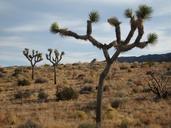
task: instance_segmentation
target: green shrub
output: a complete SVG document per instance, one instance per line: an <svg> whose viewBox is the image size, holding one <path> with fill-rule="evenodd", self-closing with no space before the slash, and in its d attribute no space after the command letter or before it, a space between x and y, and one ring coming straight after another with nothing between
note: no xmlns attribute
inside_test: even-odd
<svg viewBox="0 0 171 128"><path fill-rule="evenodd" d="M35 81L35 83L47 83L48 81L46 79L42 78L37 78Z"/></svg>
<svg viewBox="0 0 171 128"><path fill-rule="evenodd" d="M45 93L44 90L40 90L38 96L38 100L42 102L47 101L48 96L49 95Z"/></svg>
<svg viewBox="0 0 171 128"><path fill-rule="evenodd" d="M25 79L19 79L17 82L18 86L23 86L30 85L31 84L29 80Z"/></svg>
<svg viewBox="0 0 171 128"><path fill-rule="evenodd" d="M80 124L78 128L96 128L95 124L85 123L81 124Z"/></svg>
<svg viewBox="0 0 171 128"><path fill-rule="evenodd" d="M78 97L78 92L76 92L73 88L69 87L65 87L64 89L63 87L63 91L62 89L59 93L57 89L56 94L56 99L59 100L64 100L77 99Z"/></svg>
<svg viewBox="0 0 171 128"><path fill-rule="evenodd" d="M20 125L16 128L43 128L41 126L34 122L30 120L29 120L23 124Z"/></svg>

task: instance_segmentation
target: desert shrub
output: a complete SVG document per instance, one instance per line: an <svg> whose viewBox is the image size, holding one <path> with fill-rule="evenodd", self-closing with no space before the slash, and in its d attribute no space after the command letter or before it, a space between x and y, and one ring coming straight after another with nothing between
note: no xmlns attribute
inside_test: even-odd
<svg viewBox="0 0 171 128"><path fill-rule="evenodd" d="M133 68L137 68L138 66L138 62L133 62L135 63L132 63L130 67Z"/></svg>
<svg viewBox="0 0 171 128"><path fill-rule="evenodd" d="M0 78L1 78L5 76L4 73L0 72Z"/></svg>
<svg viewBox="0 0 171 128"><path fill-rule="evenodd" d="M153 72L152 71L149 75L149 78L148 85L152 93L153 92L156 96L156 98L167 98L168 94L167 87L168 81L168 77L161 73Z"/></svg>
<svg viewBox="0 0 171 128"><path fill-rule="evenodd" d="M120 68L120 70L124 70L128 69L128 66L124 65L121 65Z"/></svg>
<svg viewBox="0 0 171 128"><path fill-rule="evenodd" d="M93 92L93 88L90 86L84 86L82 89L81 87L80 94L88 94L92 92Z"/></svg>
<svg viewBox="0 0 171 128"><path fill-rule="evenodd" d="M128 72L132 72L132 70L130 69L128 69Z"/></svg>
<svg viewBox="0 0 171 128"><path fill-rule="evenodd" d="M96 108L97 102L95 101L91 101L83 108L87 111L95 110Z"/></svg>
<svg viewBox="0 0 171 128"><path fill-rule="evenodd" d="M35 81L35 83L47 83L49 81L43 78L37 78Z"/></svg>
<svg viewBox="0 0 171 128"><path fill-rule="evenodd" d="M128 121L124 120L122 120L121 125L120 123L119 128L128 128Z"/></svg>
<svg viewBox="0 0 171 128"><path fill-rule="evenodd" d="M96 128L95 124L85 123L81 123L83 124L80 124L78 128Z"/></svg>
<svg viewBox="0 0 171 128"><path fill-rule="evenodd" d="M38 94L38 100L42 102L47 101L48 95L48 94L43 91L45 90L40 90Z"/></svg>
<svg viewBox="0 0 171 128"><path fill-rule="evenodd" d="M77 112L73 113L72 118L76 118L74 119L79 118L80 120L84 120L87 119L88 116L87 116L86 112L82 111L75 111Z"/></svg>
<svg viewBox="0 0 171 128"><path fill-rule="evenodd" d="M44 67L50 67L50 65L48 64L44 64Z"/></svg>
<svg viewBox="0 0 171 128"><path fill-rule="evenodd" d="M5 68L0 67L0 72L2 73L6 73L7 71L6 72Z"/></svg>
<svg viewBox="0 0 171 128"><path fill-rule="evenodd" d="M85 78L84 81L84 83L93 83L93 80L91 79Z"/></svg>
<svg viewBox="0 0 171 128"><path fill-rule="evenodd" d="M121 106L122 102L122 100L118 98L114 99L111 103L111 105L113 108L117 108Z"/></svg>
<svg viewBox="0 0 171 128"><path fill-rule="evenodd" d="M17 80L17 85L20 86L26 86L31 84L29 80L25 79L21 79Z"/></svg>
<svg viewBox="0 0 171 128"><path fill-rule="evenodd" d="M59 100L64 100L77 99L78 97L78 92L73 89L74 88L68 87L64 87L63 90L60 91L60 93L57 89L56 94L56 99Z"/></svg>
<svg viewBox="0 0 171 128"><path fill-rule="evenodd" d="M104 93L105 91L109 91L110 89L109 85L105 85L103 88ZM98 87L98 85L96 88L97 91Z"/></svg>
<svg viewBox="0 0 171 128"><path fill-rule="evenodd" d="M20 125L16 128L43 128L41 126L34 122L30 120L27 121L23 124Z"/></svg>
<svg viewBox="0 0 171 128"><path fill-rule="evenodd" d="M19 91L15 94L14 95L15 100L16 99L29 98L30 97L32 93L28 90L24 90L26 91Z"/></svg>
<svg viewBox="0 0 171 128"><path fill-rule="evenodd" d="M155 62L153 62L149 61L148 63L147 61L147 65L150 67L154 66L155 64Z"/></svg>
<svg viewBox="0 0 171 128"><path fill-rule="evenodd" d="M13 76L17 76L22 73L22 68L17 68L13 71L15 72L11 75Z"/></svg>

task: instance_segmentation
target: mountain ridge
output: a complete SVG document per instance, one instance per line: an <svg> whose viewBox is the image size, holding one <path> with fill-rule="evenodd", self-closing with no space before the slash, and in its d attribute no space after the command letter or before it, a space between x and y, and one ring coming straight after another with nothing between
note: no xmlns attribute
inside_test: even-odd
<svg viewBox="0 0 171 128"><path fill-rule="evenodd" d="M167 62L171 62L171 51L170 53L162 54L151 54L139 56L138 57L134 56L123 57L119 57L117 60L120 62L136 62L134 61L141 62L145 62L149 61L160 62L164 61Z"/></svg>

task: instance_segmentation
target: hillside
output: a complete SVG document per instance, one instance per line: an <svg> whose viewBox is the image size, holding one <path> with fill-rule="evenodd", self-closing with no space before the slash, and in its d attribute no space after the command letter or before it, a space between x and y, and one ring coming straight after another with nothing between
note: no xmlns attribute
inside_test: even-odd
<svg viewBox="0 0 171 128"><path fill-rule="evenodd" d="M29 128L27 127L23 127L29 124L37 124L37 128L95 128L93 127L95 120L95 105L98 77L104 66L104 63L100 62L96 62L92 64L86 63L81 63L61 65L58 66L57 75L57 85L53 85L53 68L47 65L35 68L35 80L31 80L31 71L30 67L10 67L0 68L0 128ZM103 102L103 126L106 128L123 128L127 127L132 128L170 128L171 124L171 98L157 100L154 95L150 90L147 84L148 79L147 72L153 70L160 72L165 72L170 71L171 63L161 62L163 63L155 63L151 64L147 63L117 63L113 64L110 72L106 79ZM77 99L62 101L57 101L55 94L58 88L62 90L65 87L71 87L79 94ZM40 100L40 94L42 91L47 95L41 99L45 98L45 100ZM88 92L81 91L84 87L91 88ZM171 88L171 81L169 76L168 88ZM26 80L23 85L22 80Z"/></svg>
<svg viewBox="0 0 171 128"><path fill-rule="evenodd" d="M129 57L119 57L118 60L120 62L136 62L134 61L141 62L151 62L149 61L158 62L171 62L171 53L166 53L168 54L156 54L148 55L144 55L137 57L133 56Z"/></svg>

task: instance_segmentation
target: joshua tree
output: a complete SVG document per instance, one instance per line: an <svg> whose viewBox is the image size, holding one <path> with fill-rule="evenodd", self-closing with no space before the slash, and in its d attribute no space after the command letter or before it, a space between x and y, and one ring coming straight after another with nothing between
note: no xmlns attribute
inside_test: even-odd
<svg viewBox="0 0 171 128"><path fill-rule="evenodd" d="M106 64L104 69L100 75L98 85L97 99L96 118L96 128L101 128L101 117L102 105L103 87L105 78L107 75L113 62L117 59L120 53L128 51L136 47L141 49L146 47L148 44L152 44L157 41L157 35L153 33L149 34L147 38L147 41L140 41L144 33L144 27L143 25L144 21L150 18L152 12L152 8L146 5L140 5L134 15L133 11L130 9L126 9L124 15L125 13L126 18L130 18L130 30L126 38L125 39L121 39L121 35L120 26L121 22L115 17L112 17L107 20L108 23L114 27L115 27L116 39L109 43L102 43L98 41L91 35L92 33L92 24L98 22L99 20L99 16L98 12L94 11L90 12L89 17L87 21L87 32L85 35L81 35L69 30L65 28L60 28L57 23L53 23L51 26L51 32L56 34L56 33L61 35L63 36L67 36L86 41L89 41L93 45L103 51L104 56L106 61ZM137 29L138 33L138 34L135 40L131 43L130 42L131 38L133 37L134 33ZM115 48L115 52L110 56L109 53L109 49L112 49L110 48Z"/></svg>
<svg viewBox="0 0 171 128"><path fill-rule="evenodd" d="M42 53L37 52L39 51L32 50L32 52L33 53L29 54L29 49L27 48L26 47L23 51L24 56L29 60L32 68L32 81L34 78L34 70L36 63L37 63L43 60L42 55Z"/></svg>
<svg viewBox="0 0 171 128"><path fill-rule="evenodd" d="M52 55L53 50L52 49L48 49L49 53L50 54L46 54L46 56L47 60L48 60L53 64L54 70L54 84L56 84L56 68L60 61L61 61L62 57L64 54L64 52L59 53L57 49L54 50L54 58Z"/></svg>

